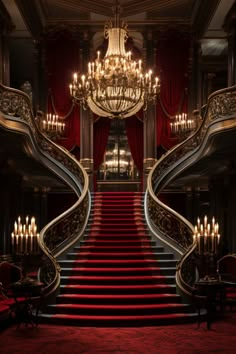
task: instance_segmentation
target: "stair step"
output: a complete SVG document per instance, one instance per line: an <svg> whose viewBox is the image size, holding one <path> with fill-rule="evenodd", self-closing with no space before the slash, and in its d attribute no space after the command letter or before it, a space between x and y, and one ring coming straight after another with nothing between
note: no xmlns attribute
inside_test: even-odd
<svg viewBox="0 0 236 354"><path fill-rule="evenodd" d="M157 246L155 247L145 246L139 245L141 246L132 246L132 248L129 246L116 246L114 249L114 246L98 246L93 244L88 246L82 245L80 247L76 247L75 246L74 251L81 252L111 252L111 254L114 250L115 248L116 252L116 253L121 252L130 252L132 249L132 252L138 252L136 251L143 252L148 252L146 251L162 253L163 255L167 255L171 256L173 255L169 253L169 254L162 252L162 248Z"/></svg>
<svg viewBox="0 0 236 354"><path fill-rule="evenodd" d="M147 227L146 229L144 226L136 224L130 224L118 223L104 224L98 223L100 224L93 223L93 224L90 229L90 233L93 231L105 232L106 233L108 232L113 234L122 233L130 234L130 231L134 231L132 232L135 233L138 231L147 231Z"/></svg>
<svg viewBox="0 0 236 354"><path fill-rule="evenodd" d="M93 216L97 215L100 216L104 216L109 217L112 215L116 215L120 217L122 216L126 217L129 216L131 217L137 215L142 215L143 217L143 208L132 207L130 207L125 206L121 208L114 207L110 207L94 208L96 209L91 208L91 215Z"/></svg>
<svg viewBox="0 0 236 354"><path fill-rule="evenodd" d="M103 230L102 234L98 229L97 231L93 230L95 231L90 231L87 237L94 238L96 238L96 240L127 240L140 241L144 238L148 239L148 235L141 231L132 232L132 234L130 230L128 235L126 232L124 232L117 231L117 233L113 233L110 231L104 232Z"/></svg>
<svg viewBox="0 0 236 354"><path fill-rule="evenodd" d="M189 323L196 321L197 316L196 313L175 313L171 314L166 314L144 315L123 316L105 315L98 316L94 315L57 314L44 314L40 315L40 322L46 321L48 323L54 324L83 326L98 327L107 327L112 326L117 327L124 326L151 326L164 325Z"/></svg>
<svg viewBox="0 0 236 354"><path fill-rule="evenodd" d="M173 259L169 260L164 260L142 259L118 259L120 260L114 259L103 259L99 260L89 259L90 260L84 259L68 259L66 260L59 260L60 264L64 267L69 267L71 268L80 266L93 267L115 267L113 266L120 268L126 267L153 266L159 266L160 268L165 267L175 267L176 265L176 260ZM77 255L76 253L75 256Z"/></svg>
<svg viewBox="0 0 236 354"><path fill-rule="evenodd" d="M137 230L143 230L144 232L145 228L142 225L144 224L140 223L134 223L136 222L131 223L119 222L121 223L111 222L109 223L93 222L93 224L90 229L92 231L97 230L101 231L106 230L114 232L113 230L114 230L113 228L115 228L115 232L116 233L120 231L122 232L124 231L129 232L130 230L135 232L136 234Z"/></svg>
<svg viewBox="0 0 236 354"><path fill-rule="evenodd" d="M124 240L120 241L110 240L105 240L93 239L89 238L87 239L79 242L81 246L88 245L97 246L101 247L106 246L111 246L116 248L118 246L125 246L129 247L131 246L132 248L136 246L146 246L155 247L156 243L154 241L144 240L146 241L138 240ZM158 248L161 252L162 249L164 252L164 248L162 246L158 246ZM80 246L75 246L75 249L79 248Z"/></svg>
<svg viewBox="0 0 236 354"><path fill-rule="evenodd" d="M70 293L74 293L85 294L89 293L94 294L107 294L105 295L114 294L153 294L168 293L172 294L176 294L176 286L173 284L142 284L116 285L92 284L94 285L88 284L60 284L60 290L61 294Z"/></svg>
<svg viewBox="0 0 236 354"><path fill-rule="evenodd" d="M148 252L141 251L139 252L91 252L87 252L83 251L85 252L74 253L70 253L66 256L70 259L97 259L97 260L101 259L105 260L106 259L111 259L109 260L116 259L124 260L127 259L145 259L147 258L155 260L155 259L164 260L162 259L170 260L172 256L174 255L161 252L160 253Z"/></svg>
<svg viewBox="0 0 236 354"><path fill-rule="evenodd" d="M181 297L176 294L163 293L151 294L117 294L119 295L111 294L86 294L88 293L82 294L70 293L68 294L61 294L57 296L57 303L73 303L80 304L78 303L85 304L126 304L130 304L157 303L168 303L172 302L179 303L181 302Z"/></svg>
<svg viewBox="0 0 236 354"><path fill-rule="evenodd" d="M123 305L109 305L101 304L103 305L87 304L54 304L48 306L48 312L51 313L57 312L58 313L76 314L85 315L95 315L99 316L104 315L114 315L112 316L120 315L134 315L138 312L140 315L167 314L181 312L181 313L191 311L191 307L189 305L178 303L169 303L167 304L133 304Z"/></svg>
<svg viewBox="0 0 236 354"><path fill-rule="evenodd" d="M128 268L117 268L119 267L113 268L105 268L99 267L101 268L83 267L85 268L79 267L81 268L61 268L61 275L63 276L80 275L94 275L92 274L101 275L108 275L113 274L111 275L116 276L117 274L121 275L125 275L128 276L137 274L142 275L146 274L147 275L174 275L177 269L173 268L163 268L161 269L157 267L144 267L140 268L136 267Z"/></svg>
<svg viewBox="0 0 236 354"><path fill-rule="evenodd" d="M163 283L168 284L174 284L175 280L175 276L151 275L137 276L119 276L121 275L113 276L108 275L104 276L100 276L96 275L90 276L89 275L83 276L78 276L74 275L69 277L65 276L61 276L61 284L67 284L68 282L71 284L97 284L104 285L108 283L112 285L119 284L123 285L128 284L153 284L157 283L159 284Z"/></svg>

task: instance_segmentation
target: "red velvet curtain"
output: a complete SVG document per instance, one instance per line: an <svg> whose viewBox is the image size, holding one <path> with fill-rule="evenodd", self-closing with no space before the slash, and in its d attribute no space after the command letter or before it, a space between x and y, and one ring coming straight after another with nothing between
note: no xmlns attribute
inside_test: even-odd
<svg viewBox="0 0 236 354"><path fill-rule="evenodd" d="M157 66L160 78L161 85L160 100L157 105L157 129L156 133L157 137L157 149L161 146L165 149L169 149L176 144L176 140L171 137L170 127L171 117L174 117L177 113L187 112L187 96L188 78L187 74L188 70L188 64L190 48L190 40L188 36L179 33L175 31L169 31L158 41L157 52Z"/></svg>
<svg viewBox="0 0 236 354"><path fill-rule="evenodd" d="M143 122L135 116L130 117L125 119L126 126L126 130L128 141L132 157L137 168L140 174L141 179L141 183L142 183L143 161L144 156L143 149L144 142L143 137Z"/></svg>
<svg viewBox="0 0 236 354"><path fill-rule="evenodd" d="M66 126L65 138L57 141L62 145L69 150L73 150L76 146L80 147L80 121L79 106L73 104L69 91L69 85L72 80L73 72L78 71L79 59L79 45L78 41L74 39L70 33L66 31L61 31L47 38L46 43L46 51L48 91L48 113L57 114L65 120Z"/></svg>
<svg viewBox="0 0 236 354"><path fill-rule="evenodd" d="M102 117L98 119L97 119L94 124L93 139L93 146L94 168L94 189L96 192L97 188L97 171L100 165L103 161L104 154L106 149L109 134L110 126L110 119L108 118Z"/></svg>

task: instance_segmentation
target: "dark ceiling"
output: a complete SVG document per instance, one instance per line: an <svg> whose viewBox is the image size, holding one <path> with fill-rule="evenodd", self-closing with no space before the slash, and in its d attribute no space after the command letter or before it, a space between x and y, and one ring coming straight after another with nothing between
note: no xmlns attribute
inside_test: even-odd
<svg viewBox="0 0 236 354"><path fill-rule="evenodd" d="M12 33L12 36L31 36L38 39L42 34L50 28L57 26L69 26L79 30L89 31L93 33L100 31L102 32L105 21L113 18L115 4L120 3L122 11L121 18L127 21L131 37L134 32L141 32L143 36L149 31L158 31L171 26L175 26L185 28L195 34L202 42L202 48L205 54L219 55L226 48L226 34L223 29L224 20L226 15L236 0L144 0L84 0L82 1L76 0L1 0L2 1L11 17L15 29Z"/></svg>

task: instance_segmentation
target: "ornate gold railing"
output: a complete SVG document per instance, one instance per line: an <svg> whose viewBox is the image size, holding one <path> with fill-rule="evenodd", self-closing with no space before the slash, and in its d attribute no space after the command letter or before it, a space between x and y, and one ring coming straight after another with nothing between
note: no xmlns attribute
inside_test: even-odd
<svg viewBox="0 0 236 354"><path fill-rule="evenodd" d="M229 88L218 91L209 96L207 104L204 108L205 114L201 125L195 133L183 142L169 151L157 162L148 176L146 196L145 197L145 211L147 220L150 227L154 234L175 251L179 256L180 260L178 264L176 281L178 285L184 293L190 295L192 290L192 286L194 282L196 269L195 264L195 247L192 242L193 226L190 222L159 200L158 196L161 191L182 172L199 159L204 152L204 148L207 144L209 137L225 130L230 130L236 128L236 86Z"/></svg>
<svg viewBox="0 0 236 354"><path fill-rule="evenodd" d="M13 131L19 131L23 134L27 134L31 141L32 153L50 170L58 177L60 178L74 191L78 198L74 205L62 214L48 224L41 230L39 240L39 245L43 253L43 260L40 272L40 278L46 285L44 293L48 295L52 294L58 287L60 279L60 268L57 262L56 258L76 241L82 234L87 223L90 209L90 196L88 188L88 177L86 172L77 160L68 151L54 143L41 133L36 124L33 115L31 102L28 96L21 91L4 86L0 84L0 122L4 127Z"/></svg>

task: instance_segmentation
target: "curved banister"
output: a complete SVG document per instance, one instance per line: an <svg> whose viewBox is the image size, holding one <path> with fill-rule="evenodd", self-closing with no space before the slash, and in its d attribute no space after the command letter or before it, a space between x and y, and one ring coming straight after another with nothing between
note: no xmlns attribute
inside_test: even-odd
<svg viewBox="0 0 236 354"><path fill-rule="evenodd" d="M179 287L187 296L191 294L195 276L194 257L194 252L195 246L192 242L192 237L194 229L191 223L178 213L163 203L158 197L159 193L182 172L195 163L197 159L204 155L206 146L211 136L218 133L223 130L229 130L235 128L236 124L236 86L220 90L215 92L209 96L207 104L202 111L204 115L201 125L194 134L189 137L183 142L171 149L158 160L149 174L147 181L147 188L145 198L145 213L148 224L152 232L177 254L180 261L177 267L176 280Z"/></svg>
<svg viewBox="0 0 236 354"><path fill-rule="evenodd" d="M41 230L39 238L39 246L43 253L43 260L40 272L40 277L46 285L44 292L46 295L50 295L57 289L60 279L60 269L56 259L60 255L75 242L81 237L88 221L89 214L91 203L89 189L89 183L87 174L75 157L62 147L59 146L46 137L37 127L33 114L31 102L29 96L23 92L0 84L0 122L6 129L18 132L25 135L30 142L29 150L31 154L66 184L77 196L77 201L67 210L49 223Z"/></svg>

